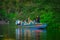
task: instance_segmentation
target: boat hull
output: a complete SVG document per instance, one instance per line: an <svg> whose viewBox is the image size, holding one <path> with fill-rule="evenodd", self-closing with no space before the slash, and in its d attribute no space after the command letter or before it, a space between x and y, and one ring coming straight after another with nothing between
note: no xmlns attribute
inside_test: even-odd
<svg viewBox="0 0 60 40"><path fill-rule="evenodd" d="M20 25L20 27L25 28L32 29L36 29L34 30L39 29L44 29L48 26L45 24L34 24L32 25Z"/></svg>

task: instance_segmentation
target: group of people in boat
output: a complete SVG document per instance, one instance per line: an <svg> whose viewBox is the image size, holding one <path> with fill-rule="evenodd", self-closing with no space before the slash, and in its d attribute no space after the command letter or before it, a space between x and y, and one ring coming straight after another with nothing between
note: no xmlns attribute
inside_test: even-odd
<svg viewBox="0 0 60 40"><path fill-rule="evenodd" d="M40 23L40 17L38 16L35 18L34 18L33 22L30 18L29 16L28 19L23 21L19 20L16 20L16 25L28 25L38 23Z"/></svg>

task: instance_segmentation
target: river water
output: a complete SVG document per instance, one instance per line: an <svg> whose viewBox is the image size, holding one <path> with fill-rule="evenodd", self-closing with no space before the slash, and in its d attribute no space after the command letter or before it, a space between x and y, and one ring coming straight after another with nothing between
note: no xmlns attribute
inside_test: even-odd
<svg viewBox="0 0 60 40"><path fill-rule="evenodd" d="M0 25L0 40L60 40L60 31L59 27L52 27L52 29L49 25L50 28L46 29L38 29L34 30L36 29L24 28L19 28L13 25L14 26L7 25L9 26L5 25Z"/></svg>
<svg viewBox="0 0 60 40"><path fill-rule="evenodd" d="M22 29L18 28L16 30L16 40L46 40L47 36L46 38L47 34L47 33L46 29L38 29L40 30L36 29L38 30L33 29L23 28Z"/></svg>

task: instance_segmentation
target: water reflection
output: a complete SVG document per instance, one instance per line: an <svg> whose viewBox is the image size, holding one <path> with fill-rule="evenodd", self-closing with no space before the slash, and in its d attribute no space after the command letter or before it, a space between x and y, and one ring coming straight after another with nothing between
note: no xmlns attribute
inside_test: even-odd
<svg viewBox="0 0 60 40"><path fill-rule="evenodd" d="M46 40L47 32L45 29L42 29L38 30L32 29L32 30L27 28L23 28L21 29L17 28L16 31L16 40Z"/></svg>

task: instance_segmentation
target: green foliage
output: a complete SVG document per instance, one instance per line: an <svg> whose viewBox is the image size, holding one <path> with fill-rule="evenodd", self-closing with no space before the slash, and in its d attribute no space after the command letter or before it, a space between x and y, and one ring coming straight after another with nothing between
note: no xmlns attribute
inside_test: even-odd
<svg viewBox="0 0 60 40"><path fill-rule="evenodd" d="M16 20L17 15L16 17L17 14L11 13L9 15L8 13L8 18L11 20Z"/></svg>
<svg viewBox="0 0 60 40"><path fill-rule="evenodd" d="M53 22L57 22L57 26L58 24L57 20L58 22L60 19L57 17L60 17L58 13L60 13L59 9L60 9L59 1L54 0L56 1L52 0L54 1L48 0L49 1L45 0L17 0L15 1L9 0L5 1L1 1L2 7L0 15L1 13L0 18L1 20L1 18L5 19L3 18L8 19L11 21L15 21L13 20L19 19L23 20L28 18L29 15L32 20L38 15L39 17L40 15L41 20L40 18L41 23L48 23L49 24L50 23L51 25L51 21L55 26L55 23ZM55 15L57 18L54 18ZM57 2L58 2L58 3L57 4ZM8 13L8 11L9 11L9 12Z"/></svg>
<svg viewBox="0 0 60 40"><path fill-rule="evenodd" d="M53 14L52 16L53 12L49 12L43 11L40 13L42 13L40 17L41 17L41 20L39 20L43 23L48 23L52 21L53 19L52 20Z"/></svg>

